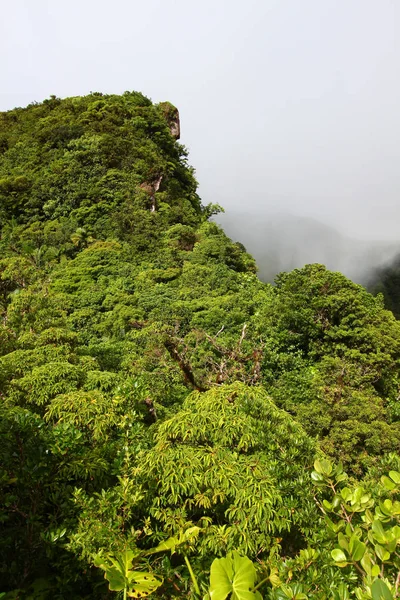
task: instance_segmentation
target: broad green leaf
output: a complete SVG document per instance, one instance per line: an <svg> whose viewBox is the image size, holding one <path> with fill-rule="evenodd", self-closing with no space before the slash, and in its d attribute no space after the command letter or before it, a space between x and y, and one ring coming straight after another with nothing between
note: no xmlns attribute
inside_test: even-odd
<svg viewBox="0 0 400 600"><path fill-rule="evenodd" d="M378 517L378 514L380 519L387 520L388 515L390 517L392 513L392 504L391 500L388 499L383 502L380 502L379 506L380 514L377 509L376 512Z"/></svg>
<svg viewBox="0 0 400 600"><path fill-rule="evenodd" d="M317 484L322 483L326 480L322 474L315 471L314 470L311 474L311 478L313 482Z"/></svg>
<svg viewBox="0 0 400 600"><path fill-rule="evenodd" d="M396 484L400 484L400 473L396 471L391 471L389 472L389 476Z"/></svg>
<svg viewBox="0 0 400 600"><path fill-rule="evenodd" d="M348 563L348 560L345 553L341 550L341 549L337 548L331 552L331 555L337 566L341 568L346 567Z"/></svg>
<svg viewBox="0 0 400 600"><path fill-rule="evenodd" d="M385 582L380 579L376 579L373 583L371 588L372 596L372 600L393 600L392 594L387 586Z"/></svg>
<svg viewBox="0 0 400 600"><path fill-rule="evenodd" d="M164 541L163 541L157 546L146 551L145 554L148 555L171 550L173 554L175 550L175 547L179 544L179 540L178 537L171 537Z"/></svg>
<svg viewBox="0 0 400 600"><path fill-rule="evenodd" d="M352 496L352 492L351 491L347 486L340 491L340 493L343 499L347 502L350 498Z"/></svg>
<svg viewBox="0 0 400 600"><path fill-rule="evenodd" d="M365 543L361 542L356 538L352 538L350 542L349 548L351 557L354 561L360 561L364 555L366 548L366 547Z"/></svg>
<svg viewBox="0 0 400 600"><path fill-rule="evenodd" d="M256 571L252 562L246 557L242 557L235 550L225 558L215 559L211 566L210 583L210 589L209 591L211 600L224 600L232 593L231 600L255 600L257 597L255 593L251 591L254 588L256 579Z"/></svg>
<svg viewBox="0 0 400 600"><path fill-rule="evenodd" d="M166 540L162 542L156 547L146 551L145 555L149 555L161 552L170 550L174 553L176 547L192 539L197 537L201 529L195 526L188 529L184 532L178 537L171 537Z"/></svg>
<svg viewBox="0 0 400 600"><path fill-rule="evenodd" d="M381 482L388 491L392 491L396 487L392 480L390 479L386 476L382 476L381 478Z"/></svg>
<svg viewBox="0 0 400 600"><path fill-rule="evenodd" d="M381 522L377 520L374 520L371 527L373 534L374 538L381 544L386 544L388 540L387 539L386 534Z"/></svg>
<svg viewBox="0 0 400 600"><path fill-rule="evenodd" d="M352 495L351 504L360 503L361 501L361 499L364 495L364 489L361 487L357 487L354 491Z"/></svg>
<svg viewBox="0 0 400 600"><path fill-rule="evenodd" d="M109 589L113 591L120 591L124 589L127 585L127 581L122 571L113 566L109 566L105 571L104 577L108 580L109 584Z"/></svg>
<svg viewBox="0 0 400 600"><path fill-rule="evenodd" d="M360 499L360 504L363 505L368 504L370 502L371 498L370 494L364 494Z"/></svg>
<svg viewBox="0 0 400 600"><path fill-rule="evenodd" d="M324 459L320 461L315 461L318 463L322 470L320 472L325 475L329 477L332 473L333 469L332 463L329 461L325 459Z"/></svg>
<svg viewBox="0 0 400 600"><path fill-rule="evenodd" d="M132 560L137 554L137 552L128 549L116 556L110 555L104 558L100 555L96 556L94 560L94 564L105 571L105 577L109 582L110 591L122 591L127 585L129 580L128 575L129 569L132 565Z"/></svg>
<svg viewBox="0 0 400 600"><path fill-rule="evenodd" d="M274 566L271 570L269 578L270 584L271 582L272 587L278 587L282 583L279 577L278 573L278 569L275 567Z"/></svg>
<svg viewBox="0 0 400 600"><path fill-rule="evenodd" d="M331 553L331 555L334 561L338 563L343 563L347 561L347 558L344 552L340 549L334 549Z"/></svg>
<svg viewBox="0 0 400 600"><path fill-rule="evenodd" d="M137 550L127 550L117 555L109 555L105 558L100 555L96 556L94 560L94 564L105 571L105 577L109 583L109 589L112 591L120 591L127 589L128 596L136 598L141 598L146 596L153 592L162 584L162 580L157 579L150 573L130 570L133 559L141 553Z"/></svg>
<svg viewBox="0 0 400 600"><path fill-rule="evenodd" d="M343 473L341 474L339 474L336 478L336 482L339 483L346 480L348 476L346 475L348 474Z"/></svg>
<svg viewBox="0 0 400 600"><path fill-rule="evenodd" d="M380 545L376 543L374 547L376 554L381 561L386 561L390 559L390 553L384 548Z"/></svg>
<svg viewBox="0 0 400 600"><path fill-rule="evenodd" d="M317 459L314 462L314 468L316 472L325 476L329 476L332 472L333 469L332 464L328 461L324 459L321 460Z"/></svg>
<svg viewBox="0 0 400 600"><path fill-rule="evenodd" d="M397 541L399 541L400 539L400 527L397 525L395 525L391 530L391 532L396 540Z"/></svg>
<svg viewBox="0 0 400 600"><path fill-rule="evenodd" d="M388 515L389 513L390 515L390 510L391 512L393 506L393 502L389 499L386 499L383 503L383 505L387 511L389 511Z"/></svg>
<svg viewBox="0 0 400 600"><path fill-rule="evenodd" d="M323 472L323 468L321 463L318 459L314 461L314 468L317 473L322 474Z"/></svg>
<svg viewBox="0 0 400 600"><path fill-rule="evenodd" d="M380 568L378 564L376 564L372 567L371 572L371 577L376 577L378 576L380 572Z"/></svg>
<svg viewBox="0 0 400 600"><path fill-rule="evenodd" d="M162 585L163 581L156 578L150 573L135 571L129 571L129 587L127 591L127 596L134 598L142 598L147 596L153 593L156 589Z"/></svg>
<svg viewBox="0 0 400 600"><path fill-rule="evenodd" d="M340 532L338 535L338 540L339 546L343 549L348 551L349 549L349 544L348 539L344 534Z"/></svg>
<svg viewBox="0 0 400 600"><path fill-rule="evenodd" d="M362 567L368 575L370 575L372 570L372 560L369 551L366 551L363 556L360 562Z"/></svg>

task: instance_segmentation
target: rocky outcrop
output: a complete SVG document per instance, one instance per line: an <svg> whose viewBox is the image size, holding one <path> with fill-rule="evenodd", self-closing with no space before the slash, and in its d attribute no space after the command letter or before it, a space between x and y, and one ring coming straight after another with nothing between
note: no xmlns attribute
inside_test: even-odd
<svg viewBox="0 0 400 600"><path fill-rule="evenodd" d="M149 194L151 202L151 212L155 212L156 208L156 204L155 195L159 190L161 183L163 179L163 175L159 174L153 181L140 184L140 188Z"/></svg>
<svg viewBox="0 0 400 600"><path fill-rule="evenodd" d="M171 134L174 139L179 140L180 138L180 124L179 111L175 106L168 102L161 102L159 106L167 122L170 129Z"/></svg>

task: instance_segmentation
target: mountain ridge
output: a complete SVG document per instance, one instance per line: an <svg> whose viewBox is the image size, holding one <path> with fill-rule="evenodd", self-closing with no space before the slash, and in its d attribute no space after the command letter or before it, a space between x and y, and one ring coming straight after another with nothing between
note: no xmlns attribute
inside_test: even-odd
<svg viewBox="0 0 400 600"><path fill-rule="evenodd" d="M213 219L221 207L201 204L194 172L162 105L154 105L140 93L128 92L121 96L96 94L63 100L52 97L44 103L0 114L0 428L2 455L0 474L2 536L0 540L0 582L6 599L106 599L113 593L132 597L197 598L214 585L215 561L244 561L254 574L246 597L286 598L323 598L337 589L368 591L368 574L361 574L355 557L346 571L331 563L338 531L347 531L341 514L342 500L327 501L332 490L344 500L354 491L355 520L383 497L381 476L389 471L389 488L395 500L400 447L400 325L381 300L341 274L316 263L278 275L274 286L258 279L256 262L240 242L233 242ZM385 581L394 588L400 564L393 554L393 564L385 563ZM327 511L340 524L330 526Z"/></svg>

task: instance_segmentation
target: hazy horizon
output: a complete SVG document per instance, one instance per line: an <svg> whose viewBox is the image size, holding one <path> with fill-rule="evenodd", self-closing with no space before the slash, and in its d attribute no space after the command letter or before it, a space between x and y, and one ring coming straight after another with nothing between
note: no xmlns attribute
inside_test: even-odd
<svg viewBox="0 0 400 600"><path fill-rule="evenodd" d="M182 141L190 150L190 163L195 167L203 203L220 203L242 229L244 242L251 236L239 214L245 213L251 220L268 223L273 215L283 213L302 222L313 219L338 231L341 237L385 243L398 241L400 175L398 141L400 137L400 85L397 75L400 64L400 42L397 32L400 21L400 4L392 0L354 0L344 3L314 0L271 0L182 2L116 0L111 6L102 0L71 1L67 4L40 0L17 0L4 4L0 40L3 74L0 92L0 111L43 100L53 94L62 97L88 94L91 90L117 94L127 90L139 90L156 102L168 100L177 106L181 115ZM322 238L320 247L315 246L315 263L324 250Z"/></svg>
<svg viewBox="0 0 400 600"><path fill-rule="evenodd" d="M278 273L302 267L307 264L314 263L324 264L328 269L341 272L356 282L367 286L376 276L378 268L388 266L399 253L400 241L366 240L348 237L329 225L315 219L292 214L279 213L271 214L268 219L260 220L254 215L229 211L216 217L216 221L221 224L228 235L235 241L241 242L256 259L259 269L258 274L263 281L273 282Z"/></svg>

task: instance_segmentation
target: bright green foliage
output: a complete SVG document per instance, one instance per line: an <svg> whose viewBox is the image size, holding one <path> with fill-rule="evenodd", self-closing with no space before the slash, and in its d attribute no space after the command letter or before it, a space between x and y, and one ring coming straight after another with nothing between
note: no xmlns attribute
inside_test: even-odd
<svg viewBox="0 0 400 600"><path fill-rule="evenodd" d="M309 265L303 269L280 275L275 290L276 301L265 306L262 313L263 317L274 323L276 344L285 357L279 356L277 368L272 373L273 382L270 392L277 403L295 416L311 435L319 435L323 449L331 455L339 458L357 472L370 462L370 457L388 451L399 450L400 428L398 417L398 378L400 354L400 326L391 313L383 309L380 298L374 298L358 285L354 284L338 273L331 273L319 265Z"/></svg>
<svg viewBox="0 0 400 600"><path fill-rule="evenodd" d="M176 415L160 424L155 435L154 446L135 455L126 448L119 484L106 492L89 497L82 490L74 497L81 510L77 528L71 539L71 549L87 557L100 550L106 539L110 548L120 549L135 540L134 524L142 530L158 537L162 531L175 535L189 522L202 527L202 534L196 545L196 554L207 563L210 555L237 549L254 555L277 544L274 536L285 535L288 546L301 544L303 535L309 530L309 518L319 518L311 497L310 481L305 477L304 468L312 465L315 447L313 442L289 416L275 407L263 390L237 383L204 393L192 392Z"/></svg>
<svg viewBox="0 0 400 600"><path fill-rule="evenodd" d="M97 554L94 559L94 564L105 571L105 577L109 582L109 589L113 591L124 591L124 597L142 598L150 595L162 585L162 580L158 579L150 572L136 571L132 570L132 566L144 561L146 556L170 550L173 554L177 547L182 545L196 538L200 530L196 526L188 529L177 537L168 539L157 546L146 551L141 551L138 549L125 549L116 556L110 555L103 557L102 554Z"/></svg>
<svg viewBox="0 0 400 600"><path fill-rule="evenodd" d="M255 567L249 559L240 555L234 551L225 558L217 559L212 563L210 574L210 592L204 599L211 600L225 600L229 598L232 600L262 600L260 593L254 590L257 576Z"/></svg>
<svg viewBox="0 0 400 600"><path fill-rule="evenodd" d="M53 98L43 103L1 114L0 135L3 141L0 174L0 218L6 220L14 217L39 231L39 222L46 220L53 222L54 231L63 227L67 217L82 241L82 233L97 237L111 234L115 227L135 238L135 243L143 248L145 231L139 229L135 216L142 215L141 221L156 241L160 222L176 221L177 214L195 224L201 206L195 192L196 184L190 169L185 165L185 149L174 141L161 107L153 106L147 98L135 92L128 92L121 96L105 96L99 94L62 100ZM157 203L162 211L147 218L145 212L151 205L151 186L161 175L164 183L158 192ZM52 247L42 235L29 236L31 246L46 251ZM78 238L74 234L72 244L79 245Z"/></svg>
<svg viewBox="0 0 400 600"><path fill-rule="evenodd" d="M136 571L132 570L132 563L138 556L133 550L125 550L125 552L115 557L111 555L104 559L100 556L96 557L94 564L105 571L105 577L109 583L109 589L113 591L124 591L124 599L127 596L135 598L146 597L156 590L162 584L162 580L158 579L148 572Z"/></svg>
<svg viewBox="0 0 400 600"><path fill-rule="evenodd" d="M165 531L173 531L187 520L202 524L204 532L197 546L197 552L223 552L232 548L254 554L273 543L273 536L282 531L289 532L296 527L307 528L310 506L300 496L307 484L303 469L313 461L314 444L289 416L276 408L261 388L252 388L238 383L209 390L205 393L194 392L185 401L180 411L159 427L154 448L147 453L137 474L152 514Z"/></svg>
<svg viewBox="0 0 400 600"><path fill-rule="evenodd" d="M347 600L354 597L360 600L394 599L398 597L400 582L400 557L398 551L400 544L400 473L392 470L388 476L382 476L380 482L374 482L373 489L358 485L349 487L348 477L340 464L335 466L326 459L316 459L311 479L320 491L315 499L323 516L319 524L320 531L314 531L314 544L318 544L318 549L310 547L302 550L296 558L289 560L272 555L267 563L253 564L249 560L236 555L235 560L239 561L249 578L251 573L253 587L256 580L261 581L253 590L261 589L267 598L278 600L291 599L320 599ZM216 598L225 598L230 591L228 582L234 580L234 562L233 555L223 559L215 560L211 568L211 583L210 592L214 592ZM334 572L329 564L333 564ZM385 497L389 491L390 497Z"/></svg>
<svg viewBox="0 0 400 600"><path fill-rule="evenodd" d="M318 575L318 571L324 571L327 549L334 564L341 570L341 582L338 586L333 598L343 599L355 596L359 600L365 600L383 598L395 598L399 587L400 557L397 549L400 543L400 473L392 470L388 476L382 476L380 482L374 482L372 489L366 481L365 488L361 485L349 485L349 481L340 464L335 467L328 460L316 460L312 477L314 483L320 490L317 501L324 516L322 525L324 531L319 543L318 552L308 551L310 562L315 564L313 577L308 577L306 590L310 598L326 597L329 591L333 592L332 581ZM302 576L300 565L279 564L281 580L289 570L294 580ZM283 586L278 582L277 591ZM385 496L389 491L390 497Z"/></svg>
<svg viewBox="0 0 400 600"><path fill-rule="evenodd" d="M202 206L185 148L176 141L176 109L168 103L154 105L140 93L128 92L121 96L97 94L62 100L53 97L42 103L0 114L0 492L1 496L0 585L10 599L108 598L109 588L93 564L93 556L101 554L104 566L128 593L140 572L152 573L155 598L197 598L208 590L208 570L214 559L235 551L257 561L257 581L267 580L256 591L274 598L347 598L346 588L369 593L355 565L374 552L386 570L377 579L392 587L393 539L378 541L372 522L381 521L385 538L393 534L397 516L383 512L397 510L400 432L400 326L380 301L341 275L314 264L279 276L274 287L257 279L255 262L240 243L231 241L210 217L221 209L216 205ZM202 533L195 545L186 541L185 552L162 557L149 551L187 528L201 527ZM337 512L340 504L361 509L351 513L361 536L326 528L328 515L334 526L345 517ZM129 557L118 562L127 548L146 558L138 570ZM338 569L331 552L343 551L347 565ZM341 502L332 499L326 480L331 478ZM348 550L336 543L339 532L347 537ZM378 516L361 522L373 503ZM343 467L359 480L348 480L345 493ZM344 464L329 466L327 455ZM375 586L370 595L386 593Z"/></svg>

